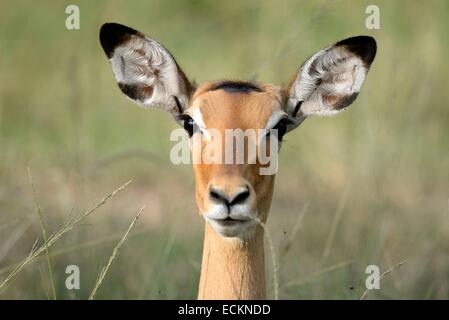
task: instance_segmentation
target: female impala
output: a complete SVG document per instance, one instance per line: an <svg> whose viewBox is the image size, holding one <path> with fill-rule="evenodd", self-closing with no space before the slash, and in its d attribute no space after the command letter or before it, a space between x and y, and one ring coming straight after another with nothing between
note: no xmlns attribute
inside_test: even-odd
<svg viewBox="0 0 449 320"><path fill-rule="evenodd" d="M356 98L376 53L376 42L372 37L360 36L346 39L318 52L303 63L286 89L269 84L230 81L208 82L196 87L191 84L170 53L157 41L133 29L114 23L106 23L100 29L100 42L110 62L119 87L126 96L143 107L158 107L170 112L178 123L184 126L190 137L206 135L211 128L222 132L226 129L277 129L277 134L266 139L281 141L284 134L297 127L310 115L333 115L345 110ZM256 221L266 222L271 202L275 175L260 175L260 162L242 164L198 163L193 165L196 183L196 200L200 214L206 219L202 265L198 299L262 299L266 298L263 233L263 229ZM212 141L201 138L201 144L206 146Z"/></svg>

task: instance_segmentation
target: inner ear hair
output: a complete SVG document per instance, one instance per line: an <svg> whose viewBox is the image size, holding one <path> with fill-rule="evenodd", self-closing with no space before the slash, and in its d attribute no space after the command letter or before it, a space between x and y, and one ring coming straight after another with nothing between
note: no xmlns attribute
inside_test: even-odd
<svg viewBox="0 0 449 320"><path fill-rule="evenodd" d="M302 65L288 88L288 94L287 111L294 117L304 118L313 115L320 115L324 116L336 114L346 109L357 97L376 54L377 47L374 38L367 36L357 36L340 41L331 46L319 51L306 60Z"/></svg>
<svg viewBox="0 0 449 320"><path fill-rule="evenodd" d="M187 107L193 88L188 79L171 54L164 46L154 39L134 29L115 23L105 23L100 30L100 42L110 63L118 85L122 93L137 104L143 107L160 108L173 114L182 113Z"/></svg>

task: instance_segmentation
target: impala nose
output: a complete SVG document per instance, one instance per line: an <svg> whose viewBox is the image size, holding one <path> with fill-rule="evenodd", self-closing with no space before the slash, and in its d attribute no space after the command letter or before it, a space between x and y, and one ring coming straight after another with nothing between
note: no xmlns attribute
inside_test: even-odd
<svg viewBox="0 0 449 320"><path fill-rule="evenodd" d="M225 204L227 208L229 208L234 205L243 203L249 198L250 194L249 187L246 185L236 192L232 194L228 194L221 190L213 186L210 186L209 193L210 198L214 201L217 202Z"/></svg>

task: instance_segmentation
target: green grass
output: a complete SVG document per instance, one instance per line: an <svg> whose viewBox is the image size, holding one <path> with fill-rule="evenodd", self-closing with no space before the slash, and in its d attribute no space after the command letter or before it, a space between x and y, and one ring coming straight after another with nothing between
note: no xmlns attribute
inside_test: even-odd
<svg viewBox="0 0 449 320"><path fill-rule="evenodd" d="M381 13L381 30L366 30L364 9L371 1L283 1L281 5L271 1L132 1L76 1L81 10L81 30L65 30L65 7L74 1L29 1L7 0L0 3L0 199L0 282L29 254L34 242L42 236L26 168L31 167L47 235L53 234L70 218L90 207L116 186L131 179L133 183L109 203L55 243L50 250L56 297L60 299L87 299L96 282L100 268L105 265L127 226L144 204L146 209L110 267L95 299L166 299L195 298L200 266L203 222L196 212L193 175L189 166L173 166L169 160L169 132L176 126L167 113L138 109L120 94L98 40L98 32L102 23L113 20L136 28L160 40L174 55L186 73L198 82L222 78L259 80L279 84L286 83L304 59L326 45L352 35L365 34L374 36L378 43L378 54L359 97L348 111L336 117L310 119L286 137L281 155L272 208L267 226L279 259L279 297L287 299L359 299L365 289L366 265L378 264L382 272L404 260L408 261L381 280L381 291L370 292L367 298L390 298L449 299L449 187L449 124L449 95L447 90L449 7L446 1L376 1ZM0 295L0 299L46 299L53 296L47 258L44 254L33 263L28 265ZM70 291L65 288L65 267L71 264L79 265L81 274L81 290ZM268 283L273 283L271 262L267 259ZM299 229L293 228L307 203Z"/></svg>

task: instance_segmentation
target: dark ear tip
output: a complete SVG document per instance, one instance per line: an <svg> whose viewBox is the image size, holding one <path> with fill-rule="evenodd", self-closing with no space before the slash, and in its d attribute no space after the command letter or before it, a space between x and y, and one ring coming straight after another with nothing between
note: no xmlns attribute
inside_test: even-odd
<svg viewBox="0 0 449 320"><path fill-rule="evenodd" d="M352 52L356 54L369 66L374 59L377 51L377 46L376 41L373 37L369 36L358 36L345 39L336 43L336 46L345 46Z"/></svg>
<svg viewBox="0 0 449 320"><path fill-rule="evenodd" d="M106 23L101 26L99 36L100 42L102 47L108 58L111 58L114 50L116 47L128 39L129 36L138 33L138 31L123 25L116 23Z"/></svg>

